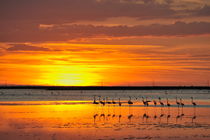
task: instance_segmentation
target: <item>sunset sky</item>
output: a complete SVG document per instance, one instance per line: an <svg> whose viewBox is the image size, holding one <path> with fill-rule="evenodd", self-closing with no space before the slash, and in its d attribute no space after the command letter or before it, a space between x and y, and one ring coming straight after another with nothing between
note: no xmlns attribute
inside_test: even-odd
<svg viewBox="0 0 210 140"><path fill-rule="evenodd" d="M128 86L161 85L208 85L208 80L210 80L210 0L0 0L0 85L47 85L80 86L102 85L104 86L123 85Z"/></svg>

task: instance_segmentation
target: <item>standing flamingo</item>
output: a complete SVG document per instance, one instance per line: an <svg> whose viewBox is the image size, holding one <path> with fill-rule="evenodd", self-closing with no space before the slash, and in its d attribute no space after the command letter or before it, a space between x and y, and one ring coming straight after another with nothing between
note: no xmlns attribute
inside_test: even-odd
<svg viewBox="0 0 210 140"><path fill-rule="evenodd" d="M94 99L93 104L99 104L96 100L96 99L94 94Z"/></svg>
<svg viewBox="0 0 210 140"><path fill-rule="evenodd" d="M178 106L179 107L180 106L180 102L178 102L177 97L176 95L176 103Z"/></svg>
<svg viewBox="0 0 210 140"><path fill-rule="evenodd" d="M104 101L101 101L101 96L99 96L99 100L100 104L105 105L105 98Z"/></svg>
<svg viewBox="0 0 210 140"><path fill-rule="evenodd" d="M108 97L106 97L106 103L108 104L112 104L112 102L108 101Z"/></svg>
<svg viewBox="0 0 210 140"><path fill-rule="evenodd" d="M114 99L112 99L112 104L116 104L116 101L115 103Z"/></svg>
<svg viewBox="0 0 210 140"><path fill-rule="evenodd" d="M130 100L129 98L128 103L130 105L134 103L131 101L131 97L129 95Z"/></svg>
<svg viewBox="0 0 210 140"><path fill-rule="evenodd" d="M119 106L123 105L122 104L120 98L119 99Z"/></svg>
<svg viewBox="0 0 210 140"><path fill-rule="evenodd" d="M164 106L164 103L162 102L160 96L159 98L159 102L161 106Z"/></svg>
<svg viewBox="0 0 210 140"><path fill-rule="evenodd" d="M180 104L183 108L184 104L182 101L182 98L180 98Z"/></svg>
<svg viewBox="0 0 210 140"><path fill-rule="evenodd" d="M146 96L146 105L149 106L149 102L151 102L149 99L148 101Z"/></svg>
<svg viewBox="0 0 210 140"><path fill-rule="evenodd" d="M194 101L192 96L191 98L191 102L195 108L196 104L197 105Z"/></svg>
<svg viewBox="0 0 210 140"><path fill-rule="evenodd" d="M142 97L142 101L144 106L148 105L147 104L147 103L144 99L144 97Z"/></svg>
<svg viewBox="0 0 210 140"><path fill-rule="evenodd" d="M156 106L157 104L156 100L153 100L154 105Z"/></svg>
<svg viewBox="0 0 210 140"><path fill-rule="evenodd" d="M167 99L167 106L170 107L171 106L168 100L168 97Z"/></svg>

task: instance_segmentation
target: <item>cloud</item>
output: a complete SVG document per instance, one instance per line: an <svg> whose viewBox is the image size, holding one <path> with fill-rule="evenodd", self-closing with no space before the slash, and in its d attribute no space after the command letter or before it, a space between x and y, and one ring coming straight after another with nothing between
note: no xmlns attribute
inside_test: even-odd
<svg viewBox="0 0 210 140"><path fill-rule="evenodd" d="M203 7L199 9L194 11L194 15L197 16L210 16L210 6L208 5L204 5Z"/></svg>
<svg viewBox="0 0 210 140"><path fill-rule="evenodd" d="M210 34L210 22L193 22L189 23L181 22L175 22L177 23L167 25L155 24L144 26L146 25L128 26L103 26L83 25L79 25L75 24L71 25L57 25L50 28L41 28L31 25L28 27L23 27L23 25L17 25L15 27L11 26L11 28L4 29L4 32L0 32L0 42L15 42L42 41L65 41L82 38L88 38L105 36L108 37L132 37L136 36L140 37L145 36L178 36L199 35ZM28 49L27 47L23 46L24 49ZM19 30L14 31L17 27Z"/></svg>
<svg viewBox="0 0 210 140"><path fill-rule="evenodd" d="M128 16L129 17L137 17L141 19L146 18L164 18L172 16L175 14L175 11L171 9L168 5L164 3L160 4L154 0L149 0L145 1L141 0L135 1L137 0L77 0L44 0L46 1L40 0L23 0L19 1L9 0L0 0L0 14L1 20L24 20L29 21L30 20L36 21L40 23L56 23L71 22L81 20L103 20L107 18L114 17Z"/></svg>
<svg viewBox="0 0 210 140"><path fill-rule="evenodd" d="M206 5L202 8L193 6L191 1L183 1L179 2L172 0L110 0L44 0L23 0L19 1L11 0L0 0L0 21L3 22L9 21L12 22L22 21L43 24L69 23L77 21L86 20L104 20L108 18L117 17L132 17L140 19L140 20L145 19L171 18L178 18L189 16L209 16L209 6L207 2L201 1L196 5ZM179 8L177 11L177 7Z"/></svg>
<svg viewBox="0 0 210 140"><path fill-rule="evenodd" d="M77 39L83 36L83 38L97 36L112 36L116 37L127 36L162 36L167 35L172 36L174 35L209 34L209 23L199 22L186 23L184 22L177 22L176 24L164 25L158 24L154 25L142 26L142 25L130 27L126 26L116 26L112 27L88 25L80 25L76 24L80 22L95 21L104 21L108 19L127 17L133 19L144 22L147 19L157 20L160 19L172 19L176 21L180 19L188 18L206 17L210 16L210 3L201 0L193 1L185 0L181 1L171 0L43 0L23 0L19 1L15 0L0 0L0 41L5 42L15 41L19 42L42 41L63 41ZM76 25L65 25L67 24L74 24Z"/></svg>
<svg viewBox="0 0 210 140"><path fill-rule="evenodd" d="M191 67L189 68L185 68L183 69L187 69L199 71L208 71L209 72L210 71L210 67L206 68L208 67L203 67L199 68L195 67Z"/></svg>
<svg viewBox="0 0 210 140"><path fill-rule="evenodd" d="M34 46L22 44L17 44L13 46L6 49L8 51L49 51L51 50L47 48Z"/></svg>

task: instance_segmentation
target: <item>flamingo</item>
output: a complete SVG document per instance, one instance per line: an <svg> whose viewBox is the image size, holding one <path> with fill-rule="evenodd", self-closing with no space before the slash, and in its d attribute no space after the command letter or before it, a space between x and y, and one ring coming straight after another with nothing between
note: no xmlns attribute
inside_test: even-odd
<svg viewBox="0 0 210 140"><path fill-rule="evenodd" d="M192 96L191 98L191 102L195 108L196 104L197 105L194 101Z"/></svg>
<svg viewBox="0 0 210 140"><path fill-rule="evenodd" d="M153 100L154 105L156 106L157 104L156 100Z"/></svg>
<svg viewBox="0 0 210 140"><path fill-rule="evenodd" d="M130 100L129 98L128 103L130 105L134 103L131 101L131 97L129 95Z"/></svg>
<svg viewBox="0 0 210 140"><path fill-rule="evenodd" d="M94 99L93 104L98 104L100 103L96 101L95 95L94 94Z"/></svg>
<svg viewBox="0 0 210 140"><path fill-rule="evenodd" d="M178 102L177 97L176 95L176 103L178 106L179 107L180 106L180 102Z"/></svg>
<svg viewBox="0 0 210 140"><path fill-rule="evenodd" d="M112 102L108 101L108 97L106 97L106 103L108 104L112 104Z"/></svg>
<svg viewBox="0 0 210 140"><path fill-rule="evenodd" d="M183 108L184 104L182 101L182 98L180 98L180 104Z"/></svg>
<svg viewBox="0 0 210 140"><path fill-rule="evenodd" d="M147 104L147 103L148 102L144 101L144 97L142 97L142 101L145 107Z"/></svg>
<svg viewBox="0 0 210 140"><path fill-rule="evenodd" d="M101 96L99 96L99 102L103 105L105 105L105 101L101 101ZM105 100L105 99L104 98L104 100Z"/></svg>
<svg viewBox="0 0 210 140"><path fill-rule="evenodd" d="M162 102L160 96L159 98L159 102L161 106L164 106L164 103Z"/></svg>
<svg viewBox="0 0 210 140"><path fill-rule="evenodd" d="M112 99L112 104L116 104L116 101L115 103L114 99Z"/></svg>
<svg viewBox="0 0 210 140"><path fill-rule="evenodd" d="M123 105L122 104L120 100L120 97L119 99L119 106Z"/></svg>
<svg viewBox="0 0 210 140"><path fill-rule="evenodd" d="M168 100L168 97L167 99L167 106L170 107L171 106Z"/></svg>
<svg viewBox="0 0 210 140"><path fill-rule="evenodd" d="M146 101L144 101L144 97L142 97L142 101L145 106L149 106L149 102L150 102L152 101L148 101L146 96Z"/></svg>
<svg viewBox="0 0 210 140"><path fill-rule="evenodd" d="M148 101L146 96L146 105L149 106L149 102L151 102L149 99Z"/></svg>

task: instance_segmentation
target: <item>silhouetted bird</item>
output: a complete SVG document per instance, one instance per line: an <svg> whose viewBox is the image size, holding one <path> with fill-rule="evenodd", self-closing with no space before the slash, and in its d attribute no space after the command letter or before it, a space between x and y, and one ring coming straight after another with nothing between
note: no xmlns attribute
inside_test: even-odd
<svg viewBox="0 0 210 140"><path fill-rule="evenodd" d="M176 103L178 106L179 107L180 106L180 102L178 102L177 97L176 95Z"/></svg>
<svg viewBox="0 0 210 140"><path fill-rule="evenodd" d="M168 97L167 99L167 106L170 107L171 106L168 100Z"/></svg>
<svg viewBox="0 0 210 140"><path fill-rule="evenodd" d="M119 106L123 105L122 104L120 98L119 99Z"/></svg>
<svg viewBox="0 0 210 140"><path fill-rule="evenodd" d="M160 96L159 98L159 102L161 106L164 106L164 103L162 102Z"/></svg>
<svg viewBox="0 0 210 140"><path fill-rule="evenodd" d="M112 104L116 104L116 101L115 103L114 99L112 99Z"/></svg>
<svg viewBox="0 0 210 140"><path fill-rule="evenodd" d="M156 106L157 104L156 100L153 100L154 105Z"/></svg>
<svg viewBox="0 0 210 140"><path fill-rule="evenodd" d="M96 99L94 94L94 99L93 104L98 104L100 103L96 102Z"/></svg>
<svg viewBox="0 0 210 140"><path fill-rule="evenodd" d="M192 96L191 98L191 102L195 108L196 104L197 105L194 101Z"/></svg>
<svg viewBox="0 0 210 140"><path fill-rule="evenodd" d="M101 96L99 96L99 100L100 104L105 105L105 98L104 101L101 101Z"/></svg>
<svg viewBox="0 0 210 140"><path fill-rule="evenodd" d="M129 95L130 100L129 98L128 103L130 105L134 103L131 101L131 97Z"/></svg>
<svg viewBox="0 0 210 140"><path fill-rule="evenodd" d="M182 98L180 98L180 104L183 108L184 104L182 101Z"/></svg>
<svg viewBox="0 0 210 140"><path fill-rule="evenodd" d="M107 104L111 104L113 103L108 100L108 97L106 97L106 102Z"/></svg>

